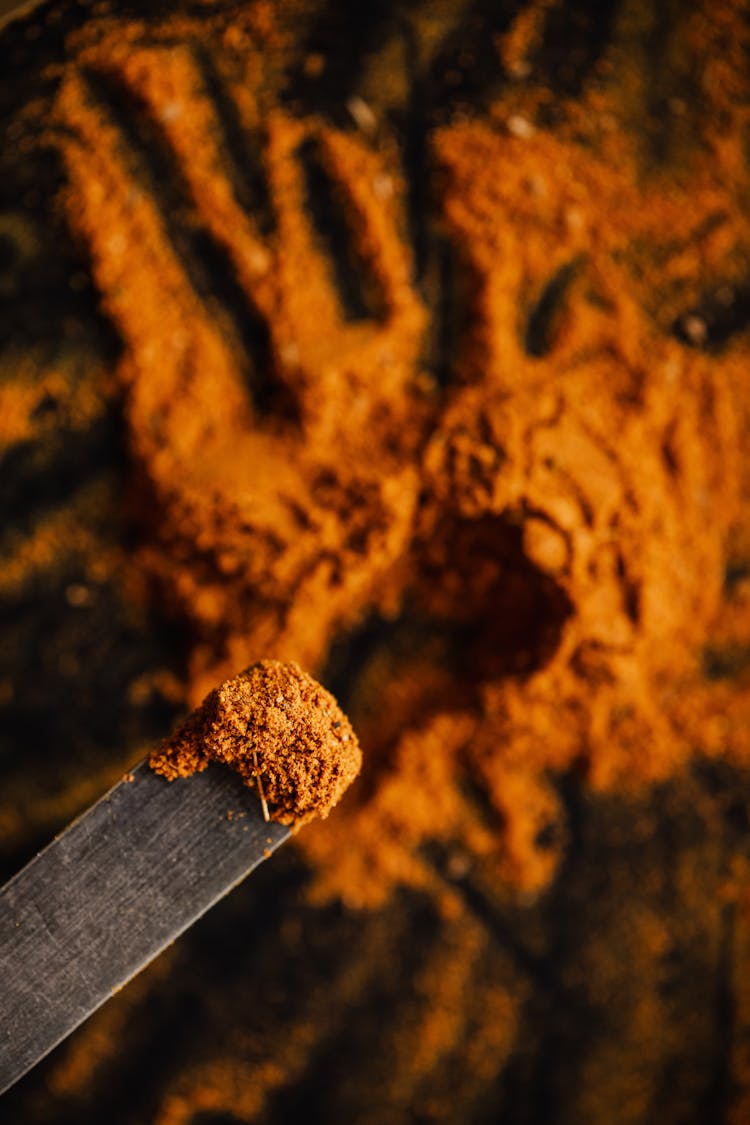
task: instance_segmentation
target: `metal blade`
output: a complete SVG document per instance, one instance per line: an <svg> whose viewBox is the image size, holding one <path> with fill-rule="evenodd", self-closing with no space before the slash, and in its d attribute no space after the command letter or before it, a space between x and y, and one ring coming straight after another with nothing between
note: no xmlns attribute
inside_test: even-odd
<svg viewBox="0 0 750 1125"><path fill-rule="evenodd" d="M258 796L230 771L216 765L190 778L167 782L144 762L62 833L0 891L0 1093L12 1084L292 834L289 827L263 821Z"/></svg>

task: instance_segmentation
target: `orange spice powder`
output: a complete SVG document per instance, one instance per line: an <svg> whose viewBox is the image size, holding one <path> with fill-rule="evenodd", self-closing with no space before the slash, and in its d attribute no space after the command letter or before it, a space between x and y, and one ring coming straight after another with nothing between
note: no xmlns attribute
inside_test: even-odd
<svg viewBox="0 0 750 1125"><path fill-rule="evenodd" d="M361 755L357 739L347 719L332 696L297 665L262 660L213 690L172 736L150 755L149 762L153 770L171 781L204 770L212 759L231 768L258 792L265 818L298 825L315 816L325 818L360 771Z"/></svg>
<svg viewBox="0 0 750 1125"><path fill-rule="evenodd" d="M435 115L420 121L424 222L450 276L438 284L412 229L420 202L409 160L407 55L418 68L472 5L409 5L413 42L387 39L362 70L359 101L335 115L284 93L285 68L298 58L309 2L191 5L189 14L137 18L101 3L68 38L53 97L26 114L61 159L67 178L57 204L87 263L102 312L121 342L118 361L77 371L33 359L0 387L0 447L45 434L44 397L53 395L75 434L115 398L122 403L129 483L126 499L101 480L82 492L73 511L42 518L28 535L13 533L0 589L13 592L66 553L85 558L86 576L117 578L137 612L176 620L190 639L185 668L160 674L161 689L189 713L215 683L264 658L301 663L338 690L364 745L364 771L329 821L309 825L296 844L313 869L312 899L374 909L354 950L340 947L332 980L311 976L293 1013L262 1011L261 1030L217 1016L218 1037L159 1078L157 1125L187 1125L203 1112L252 1121L312 1070L340 1018L392 975L415 940L399 915L399 889L417 887L439 915L400 1000L388 1012L387 1039L362 1095L362 1068L338 1075L340 1102L373 1122L415 1114L437 1121L454 1104L455 1076L480 1099L524 1043L525 1004L548 988L530 945L530 967L465 904L456 889L467 866L515 905L544 902L574 832L561 803L559 777L574 772L605 802L683 775L696 754L746 764L750 758L750 587L748 330L713 339L710 316L729 316L750 275L750 222L747 204L747 37L741 3L688 5L665 49L663 67L676 88L655 86L645 59L653 5L622 4L610 44L579 90L551 80L539 61L548 27L567 5L531 0L488 43L504 79L479 106L440 108L461 82L460 59L449 61ZM689 853L667 871L649 868L647 882L670 881L685 910L671 918L627 901L627 877L612 885L627 906L591 929L571 976L591 970L616 1031L593 1046L575 1080L579 1118L646 1120L664 1061L690 1037L669 1006L670 928L704 915L703 854ZM54 1095L82 1100L94 1073L107 1082L138 995L131 990L97 1015L50 1071ZM111 771L21 806L12 787L2 795L0 826L10 837L73 813L124 768L118 760ZM91 512L126 503L139 528L135 549L100 548ZM722 904L747 919L748 867L738 856L722 887ZM738 1089L732 1120L747 1120L746 1052L737 1033L731 1065ZM301 66L307 81L334 84L337 61L313 47ZM278 947L303 962L311 934L285 934ZM748 1020L742 980L733 981L738 1029ZM228 115L242 135L247 167L229 141ZM148 1024L157 976L141 976ZM155 675L131 684L133 699L149 698Z"/></svg>
<svg viewBox="0 0 750 1125"><path fill-rule="evenodd" d="M746 429L742 339L715 355L691 348L663 331L715 275L741 277L750 243L739 183L738 59L709 48L726 38L732 12L686 19L685 49L709 60L701 74L708 127L668 177L643 172L640 136L626 128L637 97L624 66L615 80L566 105L556 130L518 129L550 101L544 87L520 87L490 108L486 120L448 123L431 135L436 222L458 258L466 320L447 392L438 394L421 350L430 314L412 282L413 262L405 235L405 186L393 137L371 138L270 107L262 89L269 56L284 49L289 26L258 4L230 23L214 22L232 62L229 84L243 126L257 141L275 216L271 233L239 198L221 143L216 111L190 46L205 23L182 17L161 30L104 17L79 34L56 104L54 141L62 150L70 181L64 197L71 225L88 248L103 305L126 345L116 378L123 389L135 491L145 535L136 563L172 614L190 623L194 639L185 696L194 705L213 682L267 652L322 668L332 643L374 613L430 641L395 673L385 658L372 661L358 691L372 758L348 826L379 853L323 879L354 900L377 899L395 877L419 881L418 840L455 833L496 852L503 874L527 887L542 887L555 869L557 854L532 842L558 814L546 771L584 767L594 785L620 785L669 776L694 749L745 754L744 703L733 684L706 684L700 658L705 643L738 644L747 636L741 602L720 604L726 544L742 540L737 525L747 484L739 454ZM266 336L249 354L225 312L202 299L134 142L113 110L119 97L142 126L143 144L164 144L180 171L183 206L222 249ZM304 146L311 146L334 187L373 306L366 321L347 318L305 196ZM53 372L40 383L4 387L7 441L27 435L35 406L49 387L61 396L62 376ZM501 814L502 831L487 839L460 793L464 772L480 782ZM552 277L561 294L546 340L528 350L529 311L538 306ZM508 67L521 66L537 27L528 8L497 49ZM308 835L323 869L338 840L334 825ZM77 387L69 408L88 418L102 397ZM383 824L389 824L394 849L382 849Z"/></svg>
<svg viewBox="0 0 750 1125"><path fill-rule="evenodd" d="M405 237L405 189L394 142L336 129L321 118L294 116L263 101L260 53L274 21L260 34L238 19L231 32L244 40L229 83L243 127L256 138L274 217L271 231L240 200L223 152L214 106L189 45L200 25L181 25L184 47L163 46L135 22L83 32L54 108L69 182L64 199L71 225L86 246L103 306L125 343L120 367L133 475L145 535L137 560L170 613L189 623L194 640L186 680L186 701L194 705L215 680L266 654L323 669L332 644L375 614L392 626L393 648L368 663L353 705L369 763L353 799L332 824L308 832L302 845L320 868L319 892L375 904L394 882L430 882L418 845L429 838L456 839L495 858L502 877L529 891L543 888L555 871L565 839L550 774L576 766L598 787L639 785L674 774L693 751L744 753L743 714L716 725L728 689L706 686L700 656L720 609L727 540L739 517L744 484L739 456L746 425L743 342L710 356L664 332L671 318L700 294L703 279L732 261L739 276L750 246L747 214L732 182L739 123L668 178L643 173L638 139L624 130L630 106L598 87L571 105L556 131L521 128L548 102L545 89L518 96L492 107L486 120L456 120L431 135L436 222L456 258L465 312L450 387L440 394L421 354L429 314L412 281L413 261ZM203 298L138 146L117 117L123 106L140 125L141 144L165 146L179 171L174 200L220 251L257 325L249 350L226 314ZM334 187L369 303L366 319L348 317L304 192L310 152ZM479 785L498 815L492 829L478 819L463 780ZM534 313L555 297L555 312L534 340ZM722 101L721 84L705 71L706 97Z"/></svg>

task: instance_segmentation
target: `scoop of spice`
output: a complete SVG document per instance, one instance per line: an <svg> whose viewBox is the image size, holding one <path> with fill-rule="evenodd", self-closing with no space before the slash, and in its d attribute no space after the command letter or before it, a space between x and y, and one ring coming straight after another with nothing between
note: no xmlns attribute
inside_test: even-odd
<svg viewBox="0 0 750 1125"><path fill-rule="evenodd" d="M169 781L205 769L211 759L229 766L243 777L247 784L257 788L266 816L283 823L301 823L316 815L325 818L360 771L362 754L354 731L332 695L296 664L265 660L255 664L210 692L198 709L150 756L150 766Z"/></svg>

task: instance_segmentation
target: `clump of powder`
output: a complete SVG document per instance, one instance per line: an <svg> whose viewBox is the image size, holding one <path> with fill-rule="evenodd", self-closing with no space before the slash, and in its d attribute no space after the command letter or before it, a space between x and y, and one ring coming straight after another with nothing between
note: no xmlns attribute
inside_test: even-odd
<svg viewBox="0 0 750 1125"><path fill-rule="evenodd" d="M218 761L236 770L250 786L255 786L274 820L284 823L300 823L316 815L325 818L360 771L362 754L354 731L332 695L296 664L264 659L210 692L198 709L150 756L150 767L169 780L190 775L207 767L209 761Z"/></svg>

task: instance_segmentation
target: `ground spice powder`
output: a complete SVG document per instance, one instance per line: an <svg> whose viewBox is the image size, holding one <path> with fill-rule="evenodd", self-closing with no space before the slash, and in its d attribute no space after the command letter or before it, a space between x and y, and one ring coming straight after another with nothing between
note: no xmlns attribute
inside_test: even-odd
<svg viewBox="0 0 750 1125"><path fill-rule="evenodd" d="M271 1058L255 1042L228 1042L176 1076L159 1110L159 1125L188 1122L201 1112L254 1118L307 1067L335 1006L347 1011L374 964L385 982L413 943L384 913L406 886L438 904L446 937L410 975L420 1015L390 996L397 1053L371 1091L388 1090L394 1101L364 1110L351 1089L352 1119L380 1121L412 1116L419 1074L450 1100L455 1092L446 1056L460 1043L462 1081L499 1073L521 1031L526 990L566 1003L586 988L583 952L564 991L551 991L534 952L509 970L456 890L469 868L518 903L542 902L570 849L571 828L559 778L581 779L602 800L655 793L695 762L750 762L750 584L747 297L749 272L747 23L741 3L693 3L664 15L666 46L655 65L652 6L626 1L584 35L594 7L537 0L508 9L485 31L479 5L413 4L361 61L353 110L335 96L342 57L308 36L310 2L195 4L181 13L143 18L103 5L67 37L52 96L26 114L29 131L60 156L65 180L57 201L121 351L89 380L121 400L135 546L110 562L132 602L185 628L189 655L169 689L187 714L215 684L266 656L307 666L341 698L364 746L364 770L335 816L302 832L298 845L314 872L313 901L375 908L365 948L336 975L334 1000L314 981L293 1027L284 1011ZM622 1021L581 1079L573 1067L578 1119L645 1121L681 1084L645 1073L666 1055L660 1029L673 1017L668 925L648 900L628 913L629 939L649 1003L632 1011L616 914L594 914L585 956L604 997L597 1017ZM702 857L686 849L673 876L654 851L641 887L629 881L630 859L614 862L605 899L634 897L668 880L689 916L681 930L692 934L712 903ZM37 392L4 386L9 441L44 431ZM58 525L20 541L7 572L14 584L62 548ZM723 885L722 911L745 919L748 869L738 861ZM70 412L83 423L98 410L102 396L75 379ZM199 763L179 737L158 760L166 770ZM546 1068L566 1067L561 1036L541 1052ZM201 737L218 707L234 708L232 693L200 710ZM62 373L44 369L40 383L61 395ZM747 1111L746 1059L732 1069ZM578 950L577 910L561 899ZM647 816L637 825L643 841L660 831ZM748 941L739 920L725 947ZM697 953L690 979L709 979ZM424 1099L424 1120L441 1118Z"/></svg>
<svg viewBox="0 0 750 1125"><path fill-rule="evenodd" d="M429 880L414 845L435 833L495 854L502 875L528 890L542 888L556 869L565 834L548 771L584 768L595 786L640 784L673 774L695 748L717 750L700 653L720 606L726 542L740 512L743 347L708 356L665 332L669 319L699 297L698 279L741 262L750 238L746 212L726 170L735 158L729 126L720 152L693 154L691 175L643 181L637 139L621 129L630 110L619 87L591 88L554 132L516 126L543 113L548 92L538 86L480 121L453 121L431 135L436 220L454 256L463 327L450 353L451 383L441 395L422 360L425 314L404 229L405 191L395 146L264 104L258 52L273 31L247 32L243 52L226 63L228 88L243 128L256 140L273 217L240 204L215 108L189 45L161 47L151 28L105 21L80 35L76 65L62 83L56 105L69 184L66 196L70 222L85 244L104 306L126 344L119 372L145 538L138 559L170 610L193 629L187 697L194 704L218 677L266 652L323 669L332 643L377 615L393 633L389 667L374 653L358 688L369 765L359 795L336 826L309 836L306 847L320 865L322 887L355 902L378 901L393 880ZM248 349L241 346L237 319L216 311L185 261L189 249L166 204L185 209L227 262L257 323ZM311 166L330 183L345 220L364 310L351 314L308 196ZM463 776L476 779L496 809L503 828L487 833L463 795ZM169 151L177 169L164 192L144 156L150 144ZM723 752L742 743L741 722L720 736ZM359 842L339 863L341 835Z"/></svg>
<svg viewBox="0 0 750 1125"><path fill-rule="evenodd" d="M153 770L170 780L204 770L212 759L230 767L258 790L266 813L279 822L300 824L314 816L325 818L360 771L362 755L351 725L330 694L296 665L263 660L213 690L186 722L149 757Z"/></svg>

